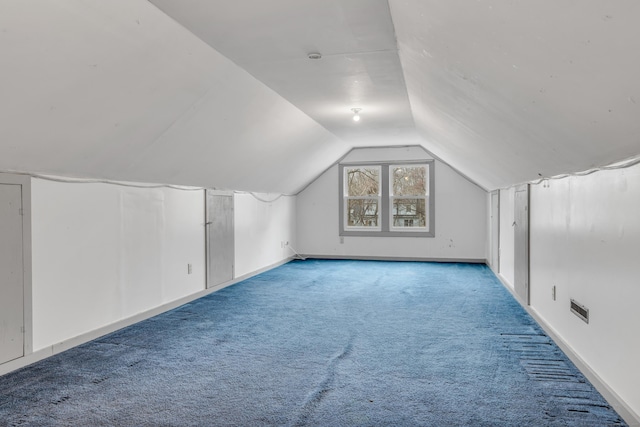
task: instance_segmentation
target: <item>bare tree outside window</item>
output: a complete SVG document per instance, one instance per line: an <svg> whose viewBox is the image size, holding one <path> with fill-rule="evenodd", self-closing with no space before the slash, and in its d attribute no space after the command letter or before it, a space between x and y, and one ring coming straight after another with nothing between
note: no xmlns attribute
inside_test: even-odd
<svg viewBox="0 0 640 427"><path fill-rule="evenodd" d="M346 169L347 217L347 224L351 227L379 227L379 205L380 183L380 168L376 167L359 167Z"/></svg>
<svg viewBox="0 0 640 427"><path fill-rule="evenodd" d="M426 207L427 181L426 166L408 166L394 166L392 169L392 201L393 205L392 210L392 227L425 227L427 223Z"/></svg>
<svg viewBox="0 0 640 427"><path fill-rule="evenodd" d="M434 189L434 160L409 160L405 162L369 162L340 164L338 172L339 180L339 205L340 209L339 228L340 236L412 237L434 237L434 198L432 193Z"/></svg>

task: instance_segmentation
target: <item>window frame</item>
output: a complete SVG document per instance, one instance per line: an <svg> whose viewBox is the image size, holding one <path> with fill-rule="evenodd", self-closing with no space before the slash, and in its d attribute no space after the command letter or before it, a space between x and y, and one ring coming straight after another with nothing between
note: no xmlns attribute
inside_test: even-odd
<svg viewBox="0 0 640 427"><path fill-rule="evenodd" d="M352 196L347 194L347 182L343 180L342 185L344 208L343 214L345 219L348 217L348 200L376 200L378 213L377 214L377 226L344 226L350 231L380 232L382 228L381 222L382 218L382 187L383 183L382 178L382 166L378 165L355 165L351 166L347 164L343 170L344 175L344 169L357 169L363 167L367 167L371 169L375 168L378 169L378 175L379 179L378 186L378 195L358 196Z"/></svg>
<svg viewBox="0 0 640 427"><path fill-rule="evenodd" d="M435 237L435 172L434 167L435 163L434 159L425 160L369 162L339 163L339 236L399 237ZM393 167L401 167L403 166L425 166L427 170L426 174L428 181L426 196L409 196L404 198L425 198L428 225L424 228L412 227L403 228L392 226L393 216L393 198L398 196L392 196L392 183L390 179ZM367 227L347 227L347 197L345 197L345 168L363 167L380 166L379 223L379 227L371 229Z"/></svg>
<svg viewBox="0 0 640 427"><path fill-rule="evenodd" d="M397 195L393 194L393 189L394 183L392 176L395 168L416 167L423 167L426 169L425 176L427 180L427 184L430 183L431 179L429 175L429 166L426 164L420 164L404 162L400 163L389 164L389 177L387 185L389 186L389 192L388 196L389 200L389 231L406 233L409 232L427 232L429 229L429 223L422 227L406 227L394 226L394 203L395 199L404 200L425 200L425 211L429 206L429 199L431 191L428 185L427 186L425 195ZM430 219L430 214L427 210L426 215L427 219ZM405 222L410 220L404 219ZM413 222L413 218L409 221Z"/></svg>

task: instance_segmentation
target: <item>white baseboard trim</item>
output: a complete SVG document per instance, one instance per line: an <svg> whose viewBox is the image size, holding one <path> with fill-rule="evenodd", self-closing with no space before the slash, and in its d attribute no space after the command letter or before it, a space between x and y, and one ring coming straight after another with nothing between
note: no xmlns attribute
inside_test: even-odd
<svg viewBox="0 0 640 427"><path fill-rule="evenodd" d="M502 275L492 270L501 283L511 294L514 298L532 317L589 381L593 384L596 389L616 411L630 427L640 427L640 415L633 410L572 348L555 330L555 329L544 320L534 308L524 305L517 296L513 289Z"/></svg>
<svg viewBox="0 0 640 427"><path fill-rule="evenodd" d="M361 260L384 261L416 262L430 262L453 263L475 263L486 264L486 259L467 258L439 258L417 257L404 257L382 256L362 256L340 255L327 255L306 254L301 255L306 259L346 260Z"/></svg>
<svg viewBox="0 0 640 427"><path fill-rule="evenodd" d="M102 327L39 350L32 353L5 363L0 364L0 376L16 370L72 348L152 317L171 310L227 287L262 273L290 262L294 258L290 257L255 271L236 278L230 281L211 288L205 289L162 305Z"/></svg>

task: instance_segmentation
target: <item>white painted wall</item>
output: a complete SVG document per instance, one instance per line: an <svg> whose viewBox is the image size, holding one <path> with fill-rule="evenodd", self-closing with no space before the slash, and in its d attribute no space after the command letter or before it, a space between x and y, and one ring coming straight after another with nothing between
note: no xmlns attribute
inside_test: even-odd
<svg viewBox="0 0 640 427"><path fill-rule="evenodd" d="M203 191L185 191L170 189L142 189L103 184L72 184L32 179L33 273L33 334L34 352L205 289L204 199ZM193 274L187 275L187 263L193 264Z"/></svg>
<svg viewBox="0 0 640 427"><path fill-rule="evenodd" d="M487 193L479 187L470 182L444 163L435 160L435 238L397 237L344 237L344 243L340 243L339 230L339 197L338 166L333 166L297 196L297 223L299 252L314 256L384 257L451 259L479 259L486 260L487 256ZM430 158L422 148L378 148L353 150L343 161L347 162L413 160Z"/></svg>
<svg viewBox="0 0 640 427"><path fill-rule="evenodd" d="M294 255L291 248L296 248L296 197L283 196L274 201L278 195L274 194L256 194L260 199L273 202L267 202L259 200L251 194L243 193L236 193L234 199L235 257L235 277L237 278L283 261ZM283 242L288 244L283 246Z"/></svg>
<svg viewBox="0 0 640 427"><path fill-rule="evenodd" d="M515 269L514 246L514 208L515 188L500 190L500 252L499 273L508 285L512 288L514 287L514 273Z"/></svg>
<svg viewBox="0 0 640 427"><path fill-rule="evenodd" d="M640 298L640 165L630 169L598 172L584 177L573 177L532 186L530 209L530 262L531 306L573 349L630 407L636 414L640 414L640 371L637 364L640 359L640 341L638 331L640 315L637 305ZM570 297L589 307L590 323L586 324L569 311ZM551 299L551 288L554 284L557 288L557 301Z"/></svg>

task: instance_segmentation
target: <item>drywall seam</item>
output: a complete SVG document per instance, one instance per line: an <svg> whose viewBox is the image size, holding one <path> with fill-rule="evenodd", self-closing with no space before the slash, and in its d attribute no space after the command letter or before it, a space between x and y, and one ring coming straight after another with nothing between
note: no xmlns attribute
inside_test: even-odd
<svg viewBox="0 0 640 427"><path fill-rule="evenodd" d="M144 150L147 151L159 142L166 135L174 128L179 124L181 124L189 112L194 111L203 105L206 99L211 92L212 88L208 88L187 107L172 120L164 129L160 130L152 140L148 142Z"/></svg>
<svg viewBox="0 0 640 427"><path fill-rule="evenodd" d="M602 395L605 399L631 427L640 427L640 416L613 390L609 386L571 347L561 336L556 333L555 329L544 320L532 307L524 305L510 287L504 277L494 271L488 263L486 263L500 281L504 288L506 288L512 296L539 325L571 361L577 367Z"/></svg>
<svg viewBox="0 0 640 427"><path fill-rule="evenodd" d="M0 365L0 375L4 375L11 372L67 350L147 319L171 310L227 287L248 279L252 277L290 262L294 258L290 257L227 282L208 289L203 290L129 317L50 346L34 352L21 358L15 359Z"/></svg>

